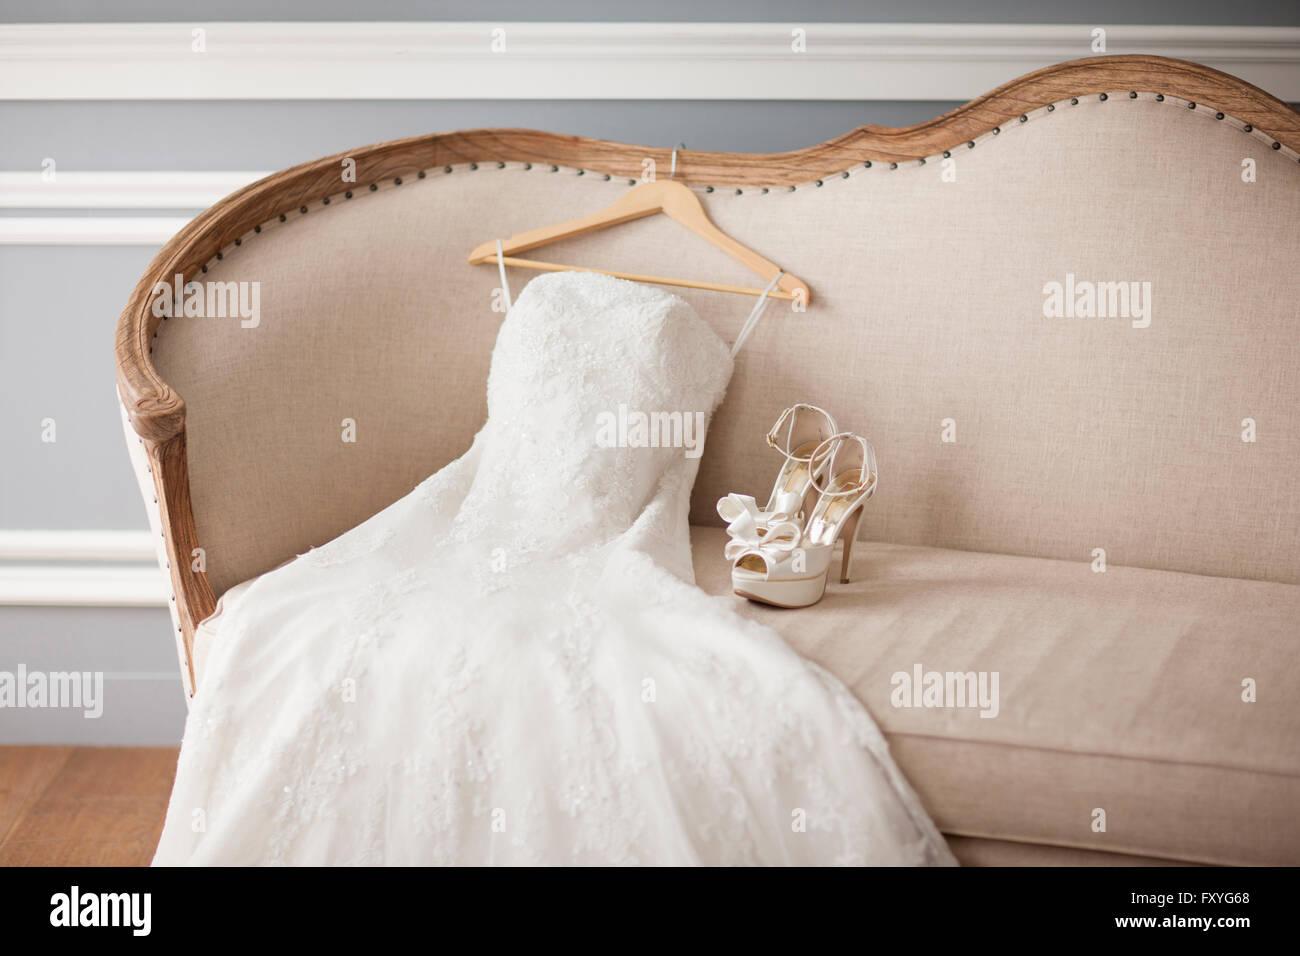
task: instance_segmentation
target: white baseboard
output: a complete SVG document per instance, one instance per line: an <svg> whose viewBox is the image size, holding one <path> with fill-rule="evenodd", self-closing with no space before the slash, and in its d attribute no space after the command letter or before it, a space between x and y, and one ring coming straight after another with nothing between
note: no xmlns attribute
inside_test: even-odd
<svg viewBox="0 0 1300 956"><path fill-rule="evenodd" d="M148 531L104 531L0 530L0 606L167 607L170 591L166 577L157 564L152 536Z"/></svg>
<svg viewBox="0 0 1300 956"><path fill-rule="evenodd" d="M807 23L265 22L155 23L0 25L0 98L29 100L362 99L466 99L969 100L1034 69L1094 54L1093 29L1106 29L1106 54L1141 52L1192 60L1232 73L1287 101L1300 101L1300 28L1214 26ZM178 116L178 127L159 129L161 147L169 135L195 135ZM195 52L196 30L202 30L203 51Z"/></svg>

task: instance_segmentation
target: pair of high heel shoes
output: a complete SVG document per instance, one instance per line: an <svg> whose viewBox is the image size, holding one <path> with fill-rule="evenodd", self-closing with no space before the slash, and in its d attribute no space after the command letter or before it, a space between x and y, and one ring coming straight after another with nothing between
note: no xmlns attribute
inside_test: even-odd
<svg viewBox="0 0 1300 956"><path fill-rule="evenodd" d="M767 443L786 457L765 508L759 508L753 497L731 493L718 501L717 508L730 536L724 554L732 564L733 593L754 601L784 608L810 607L824 595L836 541L843 537L840 583L849 583L853 544L864 505L875 491L878 479L875 452L869 441L852 432L840 431L830 414L816 406L800 403L785 410L767 436Z"/></svg>

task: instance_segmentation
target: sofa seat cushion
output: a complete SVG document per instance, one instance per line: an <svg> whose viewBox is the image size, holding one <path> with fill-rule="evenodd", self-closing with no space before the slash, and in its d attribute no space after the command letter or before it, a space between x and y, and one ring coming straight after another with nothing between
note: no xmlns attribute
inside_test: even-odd
<svg viewBox="0 0 1300 956"><path fill-rule="evenodd" d="M807 610L780 610L731 597L722 528L692 528L696 582L707 591L733 601L740 614L776 629L796 650L835 673L869 709L887 735L896 759L943 832L955 835L1106 851L1200 863L1300 865L1300 586L1113 566L1100 573L1087 561L1076 562L886 544L857 543L852 584L831 583L823 602ZM913 678L919 668L924 689L928 672L981 673L997 675L997 707L929 706L897 674Z"/></svg>

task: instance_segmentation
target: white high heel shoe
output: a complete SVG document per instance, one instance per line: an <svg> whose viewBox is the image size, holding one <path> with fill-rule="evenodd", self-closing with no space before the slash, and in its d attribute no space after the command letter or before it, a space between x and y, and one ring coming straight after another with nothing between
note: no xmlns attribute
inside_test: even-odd
<svg viewBox="0 0 1300 956"><path fill-rule="evenodd" d="M805 527L790 519L770 525L760 544L735 552L732 573L733 593L764 604L787 608L799 608L814 605L824 596L835 540L844 537L840 583L849 583L853 544L864 504L877 488L878 478L875 451L868 441L853 433L843 432L826 439L812 454L813 459L826 455L825 472L831 476L824 488L815 477L810 484L820 494ZM846 451L845 466L836 468L842 451Z"/></svg>
<svg viewBox="0 0 1300 956"><path fill-rule="evenodd" d="M741 551L759 544L770 526L783 521L802 520L804 503L812 486L813 475L825 471L826 455L819 458L813 453L839 430L830 414L819 407L798 402L784 411L766 436L767 444L786 457L775 482L766 506L760 509L752 496L732 493L718 500L717 511L726 523L730 538L726 552L727 560L733 560ZM783 425L785 429L784 442L778 442Z"/></svg>

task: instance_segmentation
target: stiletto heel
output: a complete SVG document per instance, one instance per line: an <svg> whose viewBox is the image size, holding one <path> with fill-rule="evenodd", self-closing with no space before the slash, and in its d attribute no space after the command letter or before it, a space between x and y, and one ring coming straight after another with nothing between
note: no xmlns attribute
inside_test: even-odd
<svg viewBox="0 0 1300 956"><path fill-rule="evenodd" d="M850 572L853 546L856 539L856 532L864 509L860 505L845 522L842 533L843 537L843 551L840 584L850 584Z"/></svg>
<svg viewBox="0 0 1300 956"><path fill-rule="evenodd" d="M864 504L877 488L878 475L874 448L862 437L846 432L833 435L812 452L811 460L827 459L824 473L831 476L824 488L815 475L810 485L819 495L805 527L790 519L771 524L759 544L735 552L732 573L733 593L761 603L788 608L806 607L818 602L824 594L834 545L842 536L844 544L840 583L848 583L854 541ZM849 440L855 452L845 468L837 469L836 462Z"/></svg>
<svg viewBox="0 0 1300 956"><path fill-rule="evenodd" d="M824 472L827 463L825 455L819 458L814 454L838 429L832 417L820 407L798 402L784 411L766 436L767 444L786 457L765 507L760 509L752 496L731 493L717 501L717 512L727 524L730 539L725 556L731 561L740 551L760 543L770 526L785 520L802 521L814 478ZM784 442L779 440L784 426Z"/></svg>

